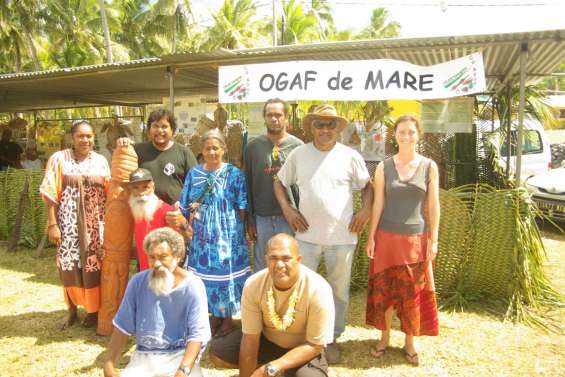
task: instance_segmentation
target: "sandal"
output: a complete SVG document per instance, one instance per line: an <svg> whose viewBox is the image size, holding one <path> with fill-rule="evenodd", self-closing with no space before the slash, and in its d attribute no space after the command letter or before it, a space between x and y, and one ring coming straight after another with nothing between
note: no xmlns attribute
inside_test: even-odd
<svg viewBox="0 0 565 377"><path fill-rule="evenodd" d="M405 359L410 365L415 366L419 366L419 363L418 354L419 353L415 352L412 354L408 353L405 348L403 348L403 352Z"/></svg>
<svg viewBox="0 0 565 377"><path fill-rule="evenodd" d="M388 346L381 349L379 349L375 346L370 348L370 353L375 359L379 359L383 357L385 354L388 347Z"/></svg>

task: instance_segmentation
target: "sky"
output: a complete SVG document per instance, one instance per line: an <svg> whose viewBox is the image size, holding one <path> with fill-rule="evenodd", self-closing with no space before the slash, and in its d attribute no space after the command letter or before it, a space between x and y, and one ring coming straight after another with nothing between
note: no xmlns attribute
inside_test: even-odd
<svg viewBox="0 0 565 377"><path fill-rule="evenodd" d="M338 30L351 29L358 31L369 24L372 10L377 7L385 7L389 13L389 20L401 23L401 36L410 38L419 37L482 34L559 29L565 29L565 0L372 0L327 0L332 7L335 24ZM191 0L193 9L200 20L211 20L209 10L217 11L224 0ZM256 0L258 14L267 17L272 16L272 0ZM275 0L279 10L282 0Z"/></svg>

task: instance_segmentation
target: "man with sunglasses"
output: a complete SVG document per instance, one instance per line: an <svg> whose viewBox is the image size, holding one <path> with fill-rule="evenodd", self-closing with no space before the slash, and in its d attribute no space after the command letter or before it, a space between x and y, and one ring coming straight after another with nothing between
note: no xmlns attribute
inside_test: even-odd
<svg viewBox="0 0 565 377"><path fill-rule="evenodd" d="M326 353L329 364L338 363L340 359L340 351L335 342L345 329L349 292L352 261L358 234L370 218L373 199L373 191L368 171L361 155L356 151L337 142L337 137L348 123L346 119L338 115L334 107L327 104L318 106L303 118L303 130L312 134L313 142L297 148L291 153L278 173L278 179L274 183L275 194L284 216L295 232L302 256L302 263L316 272L323 253L327 274L327 279L332 288L335 307L334 343L327 345ZM290 205L286 189L294 184L298 185L300 197L299 209L295 209ZM353 211L352 193L354 188L362 188L362 207L355 215Z"/></svg>
<svg viewBox="0 0 565 377"><path fill-rule="evenodd" d="M277 177L278 172L292 150L303 144L301 140L287 133L288 117L288 107L282 99L274 98L265 102L263 109L263 115L267 133L254 138L247 145L244 157L246 178L249 198L248 203L247 230L250 239L254 240L254 273L265 268L265 250L267 241L277 233L295 234L287 222L274 195L273 182Z"/></svg>

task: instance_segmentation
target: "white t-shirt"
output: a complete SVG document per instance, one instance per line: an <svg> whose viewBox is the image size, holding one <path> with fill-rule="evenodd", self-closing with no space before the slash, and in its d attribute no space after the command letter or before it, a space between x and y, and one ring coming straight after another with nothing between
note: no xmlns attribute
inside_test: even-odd
<svg viewBox="0 0 565 377"><path fill-rule="evenodd" d="M309 225L308 231L302 233L296 232L296 239L322 245L343 245L356 244L358 235L347 230L353 214L352 192L354 187L364 188L370 178L363 159L359 153L350 148L338 143L329 151L319 151L311 142L293 150L278 173L278 178L286 188L295 183L299 188L300 200L299 209Z"/></svg>

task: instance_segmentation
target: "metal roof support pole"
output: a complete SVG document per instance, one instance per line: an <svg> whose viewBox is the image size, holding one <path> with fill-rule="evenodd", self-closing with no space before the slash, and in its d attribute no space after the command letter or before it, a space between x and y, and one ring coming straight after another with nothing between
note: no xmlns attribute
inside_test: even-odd
<svg viewBox="0 0 565 377"><path fill-rule="evenodd" d="M174 65L171 65L167 67L167 72L169 80L169 96L170 104L169 102L170 110L170 111L174 117L174 105L175 101L174 90L174 73L175 69Z"/></svg>
<svg viewBox="0 0 565 377"><path fill-rule="evenodd" d="M272 0L272 33L273 47L277 46L277 28L276 21L277 23L276 10L276 5L275 0Z"/></svg>
<svg viewBox="0 0 565 377"><path fill-rule="evenodd" d="M512 83L507 83L507 91L506 95L507 99L506 130L506 180L508 181L510 177L510 160L512 155L511 152L512 144L511 140L512 132L511 128L512 120ZM500 128L505 127L501 123Z"/></svg>
<svg viewBox="0 0 565 377"><path fill-rule="evenodd" d="M520 62L520 77L519 98L518 121L517 143L516 158L516 187L521 186L521 169L523 134L524 111L525 105L525 92L526 70L528 50L528 43L524 41L521 45Z"/></svg>

